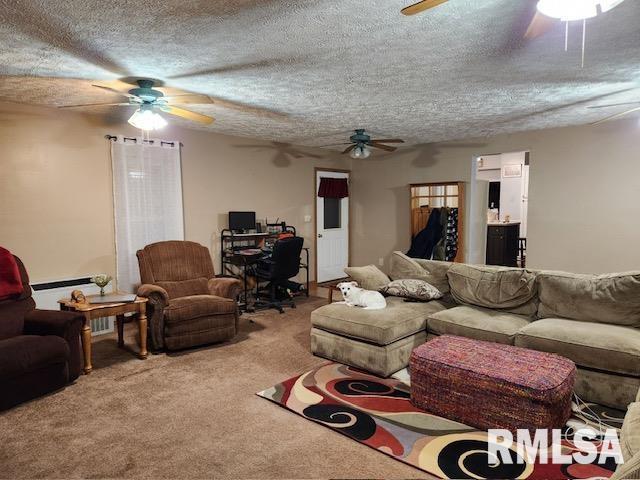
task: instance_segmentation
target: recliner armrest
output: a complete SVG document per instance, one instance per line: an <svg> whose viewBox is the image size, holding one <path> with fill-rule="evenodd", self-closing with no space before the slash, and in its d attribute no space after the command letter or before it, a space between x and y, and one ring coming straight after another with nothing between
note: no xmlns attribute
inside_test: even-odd
<svg viewBox="0 0 640 480"><path fill-rule="evenodd" d="M63 338L68 343L70 351L69 368L69 380L71 381L75 379L79 376L82 365L80 343L80 333L85 320L82 313L67 311L43 310L34 309L26 314L24 320L24 331L25 335L53 335Z"/></svg>
<svg viewBox="0 0 640 480"><path fill-rule="evenodd" d="M242 282L236 278L228 277L218 277L209 279L208 283L208 287L211 294L221 297L236 300L239 293L242 288Z"/></svg>
<svg viewBox="0 0 640 480"><path fill-rule="evenodd" d="M158 295L162 298L165 303L169 303L169 296L167 291L163 288L159 286L151 284L143 284L138 288L137 295L140 297L144 297L149 298L154 294Z"/></svg>

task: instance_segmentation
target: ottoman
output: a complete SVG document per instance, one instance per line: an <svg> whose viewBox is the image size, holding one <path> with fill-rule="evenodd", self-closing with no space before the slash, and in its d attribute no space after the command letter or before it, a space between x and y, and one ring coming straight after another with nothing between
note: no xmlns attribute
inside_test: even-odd
<svg viewBox="0 0 640 480"><path fill-rule="evenodd" d="M427 337L426 330L427 317L451 306L441 301L419 302L406 302L400 297L387 297L387 308L379 310L367 310L338 303L322 306L311 313L311 351L316 355L337 362L356 367L380 376L386 377L406 367L413 349L424 343Z"/></svg>
<svg viewBox="0 0 640 480"><path fill-rule="evenodd" d="M571 414L571 402L576 373L576 368L573 362L560 356L507 345L481 341L454 336L440 336L415 349L410 357L411 402L417 407L431 413L481 429L506 429L514 432L518 429L550 429L563 427Z"/></svg>

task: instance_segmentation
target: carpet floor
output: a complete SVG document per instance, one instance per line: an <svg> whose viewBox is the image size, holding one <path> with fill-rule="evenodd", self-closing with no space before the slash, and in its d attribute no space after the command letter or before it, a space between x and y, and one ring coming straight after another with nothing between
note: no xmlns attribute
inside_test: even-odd
<svg viewBox="0 0 640 480"><path fill-rule="evenodd" d="M65 389L0 414L0 478L434 478L412 467L400 463L344 436L312 423L254 394L301 372L310 370L325 362L309 352L310 312L327 301L314 297L299 302L298 308L281 315L272 310L240 317L240 335L230 343L166 355L151 355L147 361L138 360L128 352L117 348L115 335L98 336L93 343L93 372ZM135 324L128 324L126 328L127 344L134 345Z"/></svg>

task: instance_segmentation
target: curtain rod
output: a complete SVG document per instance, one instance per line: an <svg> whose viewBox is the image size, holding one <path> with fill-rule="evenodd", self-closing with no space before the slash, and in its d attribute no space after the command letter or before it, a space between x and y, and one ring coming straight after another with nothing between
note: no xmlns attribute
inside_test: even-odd
<svg viewBox="0 0 640 480"><path fill-rule="evenodd" d="M160 144L161 146L166 145L174 146L176 142L172 142L162 141L161 139ZM122 140L129 140L135 142L133 143L137 143L138 139L134 137L128 137L124 136ZM108 140L116 140L117 136L107 134L105 137ZM152 144L156 141L151 139L152 140L143 139L142 142L144 143L148 143ZM182 142L178 142L179 146L183 147L184 146Z"/></svg>

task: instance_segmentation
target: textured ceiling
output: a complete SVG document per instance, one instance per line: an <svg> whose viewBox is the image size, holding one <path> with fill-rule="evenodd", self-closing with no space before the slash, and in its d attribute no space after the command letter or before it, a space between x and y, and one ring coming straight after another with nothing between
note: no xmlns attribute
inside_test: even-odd
<svg viewBox="0 0 640 480"><path fill-rule="evenodd" d="M412 0L340 0L336 1L236 0L115 0L0 0L0 100L55 106L116 101L120 98L91 87L91 81L119 86L117 80L128 77L150 77L163 80L167 86L205 94L239 104L287 113L287 118L240 110L235 104L189 105L192 110L215 116L218 121L206 128L171 118L175 123L226 133L305 145L321 145L343 141L351 128L363 127L380 135L404 138L411 144L489 135L507 132L587 123L620 111L625 107L591 110L586 105L640 100L640 0L628 0L608 13L587 22L586 66L580 69L581 24L571 25L568 53L564 51L564 27L559 22L555 29L534 41L521 40L532 13L535 0L454 0L415 17L403 17L398 11ZM114 119L114 107L93 107L85 111ZM123 107L116 118L127 118L132 107Z"/></svg>

